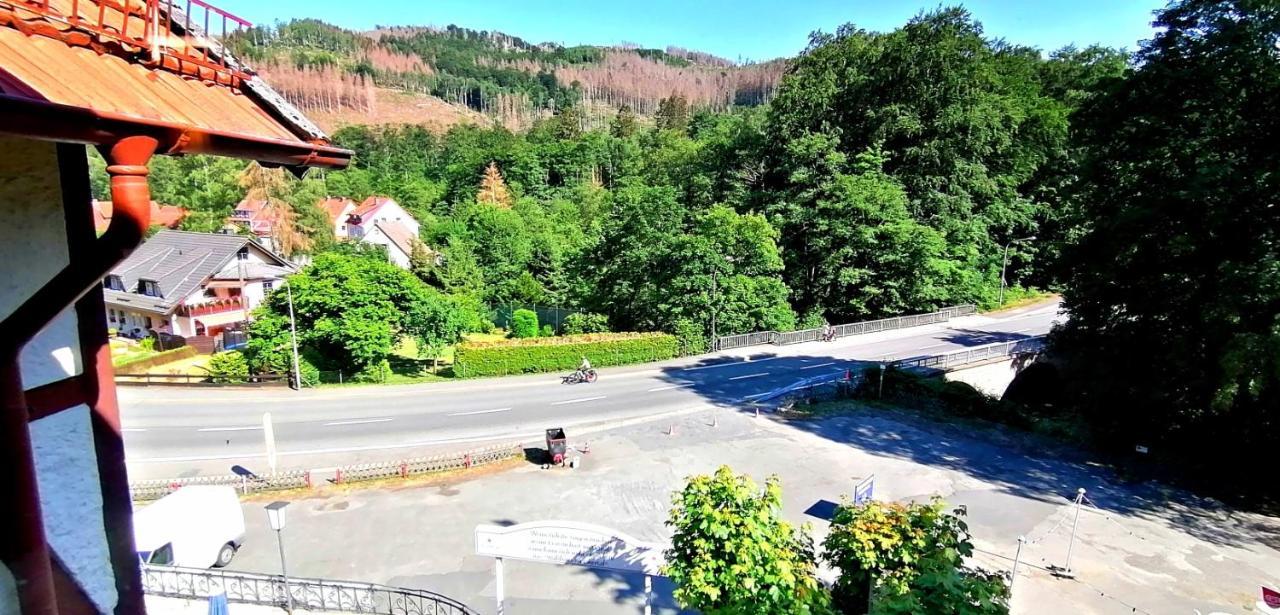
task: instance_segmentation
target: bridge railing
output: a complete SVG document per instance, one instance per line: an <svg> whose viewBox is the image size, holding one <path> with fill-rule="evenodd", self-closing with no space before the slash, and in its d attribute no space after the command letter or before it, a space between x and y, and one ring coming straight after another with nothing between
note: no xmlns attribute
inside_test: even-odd
<svg viewBox="0 0 1280 615"><path fill-rule="evenodd" d="M1046 344L1047 336L1037 336L1023 339L960 350L941 354L896 360L888 365L903 369L917 368L946 370L953 367L975 363L993 359L1014 356L1042 351Z"/></svg>
<svg viewBox="0 0 1280 615"><path fill-rule="evenodd" d="M976 306L969 304L944 308L935 312L837 325L833 326L836 338L943 322L956 317L976 313ZM819 341L822 336L822 328L814 328L787 332L767 331L725 336L721 336L713 340L712 351L728 350L765 344L782 345Z"/></svg>
<svg viewBox="0 0 1280 615"><path fill-rule="evenodd" d="M210 596L225 593L229 602L284 607L289 604L286 595L291 596L294 609L379 615L477 615L476 611L453 599L427 590L394 587L367 583L291 577L286 580L282 576L220 570L195 569L141 564L142 591L150 595L189 599L206 599Z"/></svg>

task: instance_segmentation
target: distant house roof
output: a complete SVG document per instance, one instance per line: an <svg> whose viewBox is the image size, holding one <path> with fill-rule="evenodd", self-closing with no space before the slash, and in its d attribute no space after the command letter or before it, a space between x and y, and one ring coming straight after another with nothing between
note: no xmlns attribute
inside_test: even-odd
<svg viewBox="0 0 1280 615"><path fill-rule="evenodd" d="M407 256L412 255L414 243L420 243L418 238L409 228L399 222L380 221L375 224L376 228L380 229L393 245L401 251Z"/></svg>
<svg viewBox="0 0 1280 615"><path fill-rule="evenodd" d="M389 197L381 196L370 196L361 203L350 215L362 218L370 216L380 208L389 203L395 203L395 201Z"/></svg>
<svg viewBox="0 0 1280 615"><path fill-rule="evenodd" d="M150 219L152 226L158 225L169 228L176 228L187 215L188 211L181 207L168 205L161 205L152 200ZM105 231L111 220L114 205L108 200L93 200L92 205L96 232L101 233Z"/></svg>
<svg viewBox="0 0 1280 615"><path fill-rule="evenodd" d="M133 133L153 136L161 142L160 151L173 154L206 153L254 159L292 166L346 167L352 153L329 145L328 137L244 65L226 52L220 41L248 22L204 2L186 3L184 11L177 2L137 0L9 0L0 4L0 114L10 121L1 126L4 133L107 145Z"/></svg>
<svg viewBox="0 0 1280 615"><path fill-rule="evenodd" d="M348 207L355 207L355 203L352 199L344 197L329 197L317 203L317 207L324 211L328 218L331 224L336 223L341 215L346 211Z"/></svg>
<svg viewBox="0 0 1280 615"><path fill-rule="evenodd" d="M255 200L245 199L238 203L228 221L234 223L246 226L256 235L264 237L272 234L273 226L277 219L277 213L266 200Z"/></svg>
<svg viewBox="0 0 1280 615"><path fill-rule="evenodd" d="M144 243L109 273L120 278L124 291L105 289L105 302L110 305L163 314L171 313L185 298L202 287L211 279L260 279L270 272L293 272L288 262L258 245L249 238L241 235L185 232L165 229L158 232ZM271 264L261 269L253 263L240 263L236 256L239 251L246 248L256 251ZM156 281L161 297L149 296L137 292L140 280Z"/></svg>

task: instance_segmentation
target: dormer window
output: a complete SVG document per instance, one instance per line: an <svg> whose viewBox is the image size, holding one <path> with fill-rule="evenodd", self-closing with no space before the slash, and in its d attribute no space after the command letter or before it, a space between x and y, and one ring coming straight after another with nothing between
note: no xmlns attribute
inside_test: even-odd
<svg viewBox="0 0 1280 615"><path fill-rule="evenodd" d="M104 288L112 290L121 291L125 291L122 279L118 275L110 274L104 278Z"/></svg>
<svg viewBox="0 0 1280 615"><path fill-rule="evenodd" d="M144 280L139 280L138 292L144 295L154 297L161 297L160 289L158 283L153 280Z"/></svg>
<svg viewBox="0 0 1280 615"><path fill-rule="evenodd" d="M240 249L237 253L237 260L248 260L249 256L249 250L247 246Z"/></svg>

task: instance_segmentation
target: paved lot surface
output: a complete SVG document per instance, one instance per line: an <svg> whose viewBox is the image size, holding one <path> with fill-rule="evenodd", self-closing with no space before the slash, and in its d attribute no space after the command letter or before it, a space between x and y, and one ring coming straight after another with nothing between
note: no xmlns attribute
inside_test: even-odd
<svg viewBox="0 0 1280 615"><path fill-rule="evenodd" d="M1019 535L1029 538L1015 588L1015 613L1136 613L1250 612L1260 584L1280 582L1280 520L1227 510L1212 502L1149 484L1121 484L1107 471L1065 453L993 430L949 426L894 412L874 410L816 421L782 423L722 410L713 428L711 411L680 417L671 436L669 422L634 425L588 436L591 451L580 470L543 470L529 463L504 472L426 487L359 491L300 499L291 506L286 542L293 574L428 588L463 600L485 613L494 613L492 561L473 555L472 532L476 524L565 519L608 525L643 539L665 541L670 495L689 474L710 472L723 463L761 479L772 472L782 477L786 515L797 523L810 522L818 542L827 532L827 523L804 513L816 504L849 494L856 479L875 473L877 498L923 500L935 493L966 509L979 551L976 564L1008 570ZM507 566L508 614L603 614L640 612L641 580L611 573L514 561ZM232 568L262 572L278 571L275 538L267 527L261 501L245 503L248 537ZM1076 580L1055 579L1045 568L1065 564L1071 498L1081 486L1098 506L1083 509L1072 563ZM675 613L668 584L658 583L660 613Z"/></svg>

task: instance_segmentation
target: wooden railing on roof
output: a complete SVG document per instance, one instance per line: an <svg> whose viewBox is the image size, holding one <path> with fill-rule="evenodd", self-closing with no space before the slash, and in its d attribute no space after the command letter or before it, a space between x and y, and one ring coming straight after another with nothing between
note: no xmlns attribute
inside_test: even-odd
<svg viewBox="0 0 1280 615"><path fill-rule="evenodd" d="M200 0L2 0L6 4L13 4L49 19L121 44L127 48L146 54L145 63L179 73L234 86L241 80L250 78L243 68L228 58L220 42L229 34L243 27L252 27L250 22Z"/></svg>

